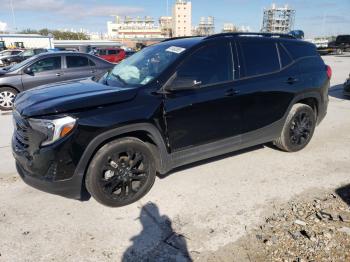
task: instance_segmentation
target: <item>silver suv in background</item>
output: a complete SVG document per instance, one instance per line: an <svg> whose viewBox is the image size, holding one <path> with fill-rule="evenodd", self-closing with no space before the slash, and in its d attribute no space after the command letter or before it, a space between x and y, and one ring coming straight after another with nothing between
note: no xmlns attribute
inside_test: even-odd
<svg viewBox="0 0 350 262"><path fill-rule="evenodd" d="M101 76L114 67L114 65L97 57L88 54L67 52L56 52L52 53L43 53L32 57L22 62L11 67L5 67L0 70L0 110L11 110L15 96L20 92L42 85L58 82L66 81L74 79L90 77L96 76L97 77Z"/></svg>

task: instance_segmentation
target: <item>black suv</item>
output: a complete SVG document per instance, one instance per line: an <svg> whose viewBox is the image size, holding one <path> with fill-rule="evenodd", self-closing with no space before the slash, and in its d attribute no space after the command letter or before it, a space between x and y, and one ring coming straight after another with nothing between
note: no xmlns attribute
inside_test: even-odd
<svg viewBox="0 0 350 262"><path fill-rule="evenodd" d="M328 44L328 48L329 48L338 54L342 54L343 52L350 51L350 35L338 35L335 41L331 42Z"/></svg>
<svg viewBox="0 0 350 262"><path fill-rule="evenodd" d="M26 183L41 190L80 200L87 190L99 203L115 207L126 205L135 202L149 191L155 180L156 173L164 174L176 167L236 150L272 141L278 148L290 152L301 150L310 142L316 126L326 115L331 71L319 56L314 45L286 35L245 34L220 34L207 37L199 37L172 39L147 47L115 66L113 70L99 79L91 79L36 88L19 94L15 101L13 114L15 125L12 146L18 172Z"/></svg>

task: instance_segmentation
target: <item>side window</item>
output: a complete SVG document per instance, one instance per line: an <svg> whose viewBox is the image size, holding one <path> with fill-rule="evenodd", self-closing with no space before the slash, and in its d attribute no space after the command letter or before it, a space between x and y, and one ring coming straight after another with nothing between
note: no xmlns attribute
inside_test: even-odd
<svg viewBox="0 0 350 262"><path fill-rule="evenodd" d="M294 41L284 41L282 45L286 47L288 51L292 56L295 60L302 57L313 56L318 56L318 53L316 49L315 45L301 41L297 40L299 41L292 40Z"/></svg>
<svg viewBox="0 0 350 262"><path fill-rule="evenodd" d="M241 47L242 53L245 64L246 77L253 76L262 74L271 73L280 70L279 58L278 58L276 42L272 41L251 41L241 41Z"/></svg>
<svg viewBox="0 0 350 262"><path fill-rule="evenodd" d="M200 81L202 85L209 85L222 82L233 80L233 76L232 57L229 43L223 43L213 44L202 48L198 50L193 54L182 64L177 72L177 79L187 79L194 80L198 82Z"/></svg>
<svg viewBox="0 0 350 262"><path fill-rule="evenodd" d="M88 58L87 58L83 56L66 56L67 66L67 68L69 68L84 67L89 66L89 62Z"/></svg>
<svg viewBox="0 0 350 262"><path fill-rule="evenodd" d="M33 72L41 72L45 71L56 70L61 69L61 57L59 56L55 57L51 57L42 59L36 62L30 66Z"/></svg>
<svg viewBox="0 0 350 262"><path fill-rule="evenodd" d="M99 51L98 49L98 54L101 55L107 55L107 50L101 49Z"/></svg>
<svg viewBox="0 0 350 262"><path fill-rule="evenodd" d="M110 55L114 55L118 54L118 50L108 50L108 54Z"/></svg>
<svg viewBox="0 0 350 262"><path fill-rule="evenodd" d="M280 58L282 68L286 67L287 66L293 62L292 58L290 56L287 52L285 48L279 44L278 46Z"/></svg>
<svg viewBox="0 0 350 262"><path fill-rule="evenodd" d="M92 66L96 66L95 62L93 62L90 58L89 61L89 65Z"/></svg>

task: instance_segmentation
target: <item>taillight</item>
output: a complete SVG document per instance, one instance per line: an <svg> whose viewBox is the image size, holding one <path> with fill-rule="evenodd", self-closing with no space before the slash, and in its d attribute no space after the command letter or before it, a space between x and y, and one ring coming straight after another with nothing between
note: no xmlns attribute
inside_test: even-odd
<svg viewBox="0 0 350 262"><path fill-rule="evenodd" d="M326 65L326 70L328 78L331 79L332 75L332 70L330 66Z"/></svg>

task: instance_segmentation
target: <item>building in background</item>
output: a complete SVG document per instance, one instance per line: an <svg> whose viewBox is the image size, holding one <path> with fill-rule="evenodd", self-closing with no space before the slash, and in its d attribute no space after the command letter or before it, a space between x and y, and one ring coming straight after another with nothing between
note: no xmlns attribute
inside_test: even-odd
<svg viewBox="0 0 350 262"><path fill-rule="evenodd" d="M287 33L289 32L293 29L295 17L295 10L286 5L283 7L278 7L277 8L275 4L272 4L271 8L265 9L264 8L263 19L262 27L261 31L263 32L276 33Z"/></svg>
<svg viewBox="0 0 350 262"><path fill-rule="evenodd" d="M168 38L173 36L173 17L169 16L163 16L159 18L159 24L161 31L162 36Z"/></svg>
<svg viewBox="0 0 350 262"><path fill-rule="evenodd" d="M215 33L215 30L214 17L210 16L208 17L202 17L201 16L199 25L196 27L194 27L192 35L208 36L211 35Z"/></svg>
<svg viewBox="0 0 350 262"><path fill-rule="evenodd" d="M173 28L172 32L174 37L189 36L193 35L192 34L192 5L190 1L184 0L176 0L175 4L173 8Z"/></svg>
<svg viewBox="0 0 350 262"><path fill-rule="evenodd" d="M115 21L107 21L107 30L108 38L113 39L145 39L160 38L164 38L162 35L161 29L158 24L156 24L153 18L149 16L143 18L139 17L134 18L129 16L122 18L119 16L115 16Z"/></svg>
<svg viewBox="0 0 350 262"><path fill-rule="evenodd" d="M238 30L238 28L232 23L224 23L222 31L222 33L224 33L237 32Z"/></svg>

